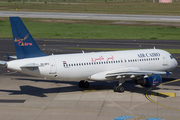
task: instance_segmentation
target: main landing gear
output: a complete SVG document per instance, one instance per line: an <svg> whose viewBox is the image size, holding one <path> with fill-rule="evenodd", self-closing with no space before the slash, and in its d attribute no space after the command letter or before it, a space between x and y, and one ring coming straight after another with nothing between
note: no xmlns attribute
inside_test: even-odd
<svg viewBox="0 0 180 120"><path fill-rule="evenodd" d="M119 84L115 85L114 88L114 92L124 92L124 88L122 84L123 83L125 82L125 79L120 79L119 82Z"/></svg>
<svg viewBox="0 0 180 120"><path fill-rule="evenodd" d="M118 84L114 86L114 92L124 92L124 87L121 85Z"/></svg>
<svg viewBox="0 0 180 120"><path fill-rule="evenodd" d="M79 83L79 87L82 88L89 88L89 82L84 80L81 80Z"/></svg>

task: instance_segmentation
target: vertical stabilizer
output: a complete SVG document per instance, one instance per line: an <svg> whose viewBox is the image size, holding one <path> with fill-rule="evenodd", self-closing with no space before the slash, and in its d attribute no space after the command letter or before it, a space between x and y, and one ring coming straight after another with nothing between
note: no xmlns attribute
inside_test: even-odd
<svg viewBox="0 0 180 120"><path fill-rule="evenodd" d="M10 17L10 19L12 31L14 44L15 46L17 59L30 58L36 57L47 56L47 55L42 52L36 43L27 29L20 18L18 17Z"/></svg>

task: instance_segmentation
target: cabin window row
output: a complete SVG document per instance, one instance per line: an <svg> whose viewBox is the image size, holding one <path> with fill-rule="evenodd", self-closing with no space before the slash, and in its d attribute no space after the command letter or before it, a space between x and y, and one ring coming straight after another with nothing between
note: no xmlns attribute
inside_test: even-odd
<svg viewBox="0 0 180 120"><path fill-rule="evenodd" d="M96 62L82 63L66 64L68 63L65 63L64 65L65 67L76 66L81 66L92 65L105 64L119 63L123 63L123 60L118 60L116 61L110 61ZM159 58L147 58L143 59L136 59L128 60L124 60L125 64L127 62L136 62L149 61L159 60Z"/></svg>
<svg viewBox="0 0 180 120"><path fill-rule="evenodd" d="M144 59L136 59L128 60L128 62L135 62L148 61L152 61L159 60L159 58L146 58Z"/></svg>
<svg viewBox="0 0 180 120"><path fill-rule="evenodd" d="M123 63L123 60L119 60L115 61L109 61L99 62L95 62L83 63L79 63L69 64L65 64L63 65L67 67L70 66L79 66L88 65L92 65L105 64L118 63Z"/></svg>

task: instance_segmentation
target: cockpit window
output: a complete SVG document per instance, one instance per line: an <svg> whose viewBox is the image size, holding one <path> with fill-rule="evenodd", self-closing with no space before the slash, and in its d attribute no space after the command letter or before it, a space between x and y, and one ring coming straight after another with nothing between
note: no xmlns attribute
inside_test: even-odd
<svg viewBox="0 0 180 120"><path fill-rule="evenodd" d="M170 57L172 60L174 58L171 54Z"/></svg>

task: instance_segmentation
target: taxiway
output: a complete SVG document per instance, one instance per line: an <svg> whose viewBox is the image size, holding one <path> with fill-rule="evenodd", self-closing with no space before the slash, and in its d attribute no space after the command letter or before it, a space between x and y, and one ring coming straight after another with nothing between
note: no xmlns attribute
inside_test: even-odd
<svg viewBox="0 0 180 120"><path fill-rule="evenodd" d="M29 12L11 11L0 11L0 17L5 17L16 16L28 18L51 18L68 19L78 19L95 20L115 20L132 21L151 21L168 22L180 22L180 16L176 16L160 15L139 15L121 14L103 14L85 13L64 13L46 12Z"/></svg>

